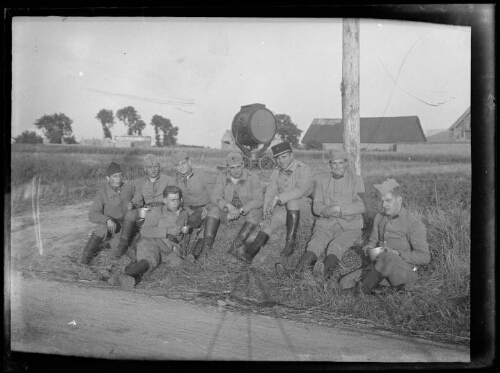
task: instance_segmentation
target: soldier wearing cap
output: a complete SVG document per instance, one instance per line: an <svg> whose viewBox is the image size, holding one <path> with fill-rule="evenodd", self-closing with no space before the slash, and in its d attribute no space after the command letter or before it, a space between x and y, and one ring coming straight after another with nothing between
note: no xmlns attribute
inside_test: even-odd
<svg viewBox="0 0 500 373"><path fill-rule="evenodd" d="M364 206L364 200L365 187L362 177L347 169L347 153L343 151L333 153L329 161L331 172L318 176L316 182L313 204L313 212L320 217L315 220L312 236L307 245L306 250L300 259L293 273L298 274L314 266L313 272L315 276L321 277L325 274L329 275L336 270L343 255L362 235ZM276 266L278 274L287 272L279 262Z"/></svg>
<svg viewBox="0 0 500 373"><path fill-rule="evenodd" d="M131 232L126 232L124 228L130 220L133 224L134 216L127 209L127 204L132 200L135 189L133 184L125 183L123 170L119 164L112 161L106 170L106 182L97 193L89 212L89 220L96 225L81 255L80 262L84 264L89 264L95 255L97 255L101 248L101 242L108 236L112 238L110 246L116 250L117 257L122 256L127 251L123 247L130 239Z"/></svg>
<svg viewBox="0 0 500 373"><path fill-rule="evenodd" d="M182 206L182 191L177 186L166 186L162 192L163 200L163 205L155 209L146 216L144 224L141 228L141 238L137 246L136 259L126 266L123 273L115 275L108 280L108 284L124 286L135 286L146 272L154 270L161 263L165 263L171 266L179 266L182 262L180 255L180 245L185 238L185 229L188 218L188 214Z"/></svg>
<svg viewBox="0 0 500 373"><path fill-rule="evenodd" d="M430 255L426 235L426 228L422 222L403 207L403 198L400 185L393 179L387 179L383 183L374 185L381 196L383 211L375 216L373 228L368 244L362 249L366 250L376 247L383 247L383 252L379 255L369 271L358 270L340 280L341 289L352 288L355 284L359 283L357 290L366 293L371 293L378 284L394 286L400 288L407 284L414 282L417 278L417 266L429 263Z"/></svg>
<svg viewBox="0 0 500 373"><path fill-rule="evenodd" d="M217 228L221 220L225 223L232 221L242 221L243 225L233 242L228 252L230 254L239 249L241 250L245 242L260 222L262 217L263 193L263 188L258 176L249 170L244 168L244 162L241 154L236 152L231 152L226 158L226 170L222 171L217 177L211 197L212 205L208 213L206 223L206 227L212 227ZM195 260L202 252L191 253ZM216 232L213 232L211 237L215 237ZM207 228L204 235L207 237Z"/></svg>
<svg viewBox="0 0 500 373"><path fill-rule="evenodd" d="M257 235L254 241L243 250L235 250L233 254L236 258L247 263L251 263L253 259L268 240L270 235L280 226L285 225L287 229L285 246L279 255L286 257L292 254L296 246L296 236L301 216L308 217L311 213L311 201L310 196L313 190L313 176L310 167L302 162L294 159L292 149L288 142L284 142L271 147L275 159L278 167L272 173L266 189L264 200L264 215L265 219L261 224L262 229Z"/></svg>
<svg viewBox="0 0 500 373"><path fill-rule="evenodd" d="M207 220L206 218L211 205L211 198L210 196L214 186L214 182L211 177L201 170L194 170L188 155L185 151L181 151L174 154L173 158L173 162L176 169L176 173L173 183L182 190L184 205L190 216L190 221L196 222L196 224L189 224L191 228L200 228L197 233L197 236L204 234L204 238L197 238L196 242L193 248L193 253L201 252L205 249L211 250L213 242L219 223L212 219Z"/></svg>

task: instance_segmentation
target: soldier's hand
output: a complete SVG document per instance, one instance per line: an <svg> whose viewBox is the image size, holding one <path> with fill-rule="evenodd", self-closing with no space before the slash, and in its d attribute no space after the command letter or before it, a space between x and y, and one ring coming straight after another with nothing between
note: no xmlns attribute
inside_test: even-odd
<svg viewBox="0 0 500 373"><path fill-rule="evenodd" d="M373 247L369 245L366 245L362 247L362 249L365 255L367 255L367 250L372 249Z"/></svg>
<svg viewBox="0 0 500 373"><path fill-rule="evenodd" d="M167 235L169 234L175 236L179 235L181 232L182 227L180 226L174 226L176 227L171 227L167 228Z"/></svg>
<svg viewBox="0 0 500 373"><path fill-rule="evenodd" d="M270 219L265 219L260 222L259 226L261 230L265 230L269 227L271 223Z"/></svg>
<svg viewBox="0 0 500 373"><path fill-rule="evenodd" d="M115 234L116 228L116 224L112 218L109 218L106 222L107 228L109 233L113 235Z"/></svg>
<svg viewBox="0 0 500 373"><path fill-rule="evenodd" d="M130 211L134 209L134 204L131 202L130 201L127 205L127 210Z"/></svg>
<svg viewBox="0 0 500 373"><path fill-rule="evenodd" d="M398 255L400 255L399 251L386 246L384 246L385 251L391 253Z"/></svg>
<svg viewBox="0 0 500 373"><path fill-rule="evenodd" d="M206 207L202 207L202 211L201 218L204 219L205 219L208 213L208 209Z"/></svg>

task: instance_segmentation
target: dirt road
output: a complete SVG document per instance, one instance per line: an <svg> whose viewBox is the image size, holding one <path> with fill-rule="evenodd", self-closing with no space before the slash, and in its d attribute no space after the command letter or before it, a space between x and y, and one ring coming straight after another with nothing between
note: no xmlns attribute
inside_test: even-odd
<svg viewBox="0 0 500 373"><path fill-rule="evenodd" d="M56 266L69 265L70 261L63 262L84 244L92 227L86 218L89 203L49 209L40 212L38 237L31 212L11 218L11 244L12 272L6 284L10 283L11 335L11 349L16 351L116 359L187 360L321 361L406 362L469 362L469 350L464 347L452 346L386 333L344 328L332 328L315 324L304 324L289 320L263 316L250 312L230 312L223 305L203 306L186 301L170 299L156 292L134 289L115 288L79 279L77 273L66 272L67 278L60 276L55 280L42 274L57 270Z"/></svg>

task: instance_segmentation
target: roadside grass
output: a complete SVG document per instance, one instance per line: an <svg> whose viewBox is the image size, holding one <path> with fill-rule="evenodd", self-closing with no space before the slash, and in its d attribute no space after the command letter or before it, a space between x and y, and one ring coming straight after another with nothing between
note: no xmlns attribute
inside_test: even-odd
<svg viewBox="0 0 500 373"><path fill-rule="evenodd" d="M360 325L387 329L418 336L462 343L469 343L470 321L470 217L471 186L470 155L445 154L421 157L374 152L362 155L362 171L366 188L365 239L367 239L374 215L380 210L380 203L373 186L389 177L395 177L404 190L407 207L422 219L427 228L427 235L431 253L431 263L419 269L419 280L401 293L388 292L382 296L353 296L341 294L336 279L319 280L306 273L303 278L278 278L274 273L274 264L280 260L279 253L284 242L285 228L279 228L255 259L251 267L231 264L226 253L240 226L233 224L220 227L214 249L204 260L175 269L162 265L152 272L145 275L138 288L154 289L188 299L205 299L208 303L280 317L296 318L306 322L319 322L329 325ZM44 147L21 147L12 153L11 174L11 205L14 213L31 208L31 197L35 187L42 204L62 204L92 199L97 189L104 181L103 171L112 159L123 165L128 180L134 182L144 176L141 162L144 154L151 152L161 156L163 172L173 175L174 171L169 161L174 149L135 149L88 147L87 152L74 152L78 147ZM195 169L202 169L215 177L227 151L196 149L186 149L191 156ZM310 237L313 221L301 222L298 236L299 248L284 264L293 269L303 252ZM315 174L328 170L323 152L296 151L296 158L309 164ZM126 257L117 261L104 251L98 258L101 266L118 271L128 262ZM342 259L357 257L359 261L366 264L368 259L360 252L361 241ZM264 185L269 181L270 171L257 171ZM96 276L90 271L82 278Z"/></svg>

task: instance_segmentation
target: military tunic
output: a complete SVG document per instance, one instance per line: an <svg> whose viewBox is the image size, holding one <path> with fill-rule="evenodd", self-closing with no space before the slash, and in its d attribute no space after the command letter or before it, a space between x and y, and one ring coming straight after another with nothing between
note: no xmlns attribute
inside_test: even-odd
<svg viewBox="0 0 500 373"><path fill-rule="evenodd" d="M311 211L311 200L310 196L313 190L313 175L309 166L293 158L291 166L286 170L275 169L271 175L270 182L267 186L264 199L264 209L274 197L279 195L281 202L281 206L276 205L270 219L270 223L264 230L267 234L271 235L279 226L286 225L286 221L287 209L292 210L300 210L301 218L307 218L312 216Z"/></svg>
<svg viewBox="0 0 500 373"><path fill-rule="evenodd" d="M315 222L312 236L306 250L314 252L319 257L327 247L326 255L333 254L341 259L346 250L362 235L363 219L362 213L366 210L363 201L359 195L365 192L364 183L362 177L346 171L342 178L334 178L330 173L321 175L317 178L313 203L313 210L315 214L319 215ZM337 216L326 216L325 211L329 206L340 206L341 213Z"/></svg>
<svg viewBox="0 0 500 373"><path fill-rule="evenodd" d="M170 185L174 185L174 178L170 176L164 174L160 174L157 179L152 182L150 180L148 176L147 178L140 183L136 189L136 192L132 201L135 206L140 207L154 203L161 204L163 203L163 191L165 187Z"/></svg>
<svg viewBox="0 0 500 373"><path fill-rule="evenodd" d="M168 257L176 255L174 251L174 247L179 245L184 238L184 234L174 235L169 234L169 229L179 226L185 226L188 218L188 214L186 210L181 207L178 211L168 211L165 205L155 209L147 215L144 224L141 229L141 239L137 246L137 261L144 259L148 261L150 270L155 268Z"/></svg>
<svg viewBox="0 0 500 373"><path fill-rule="evenodd" d="M134 184L125 183L117 190L114 189L107 183L100 188L95 197L88 215L90 222L97 224L93 232L100 237L104 237L108 235L107 220L112 218L122 224L125 219L131 219L129 210L127 212L127 204L132 200L135 190Z"/></svg>
<svg viewBox="0 0 500 373"><path fill-rule="evenodd" d="M263 195L263 188L258 176L247 169L243 169L242 176L237 181L235 185L232 180L230 175L227 170L220 173L217 178L215 184L211 197L212 206L207 215L226 222L227 214L223 209L228 204L232 204L238 208L242 208L248 213L245 215L240 215L238 221L248 221L254 224L258 224L262 217Z"/></svg>

